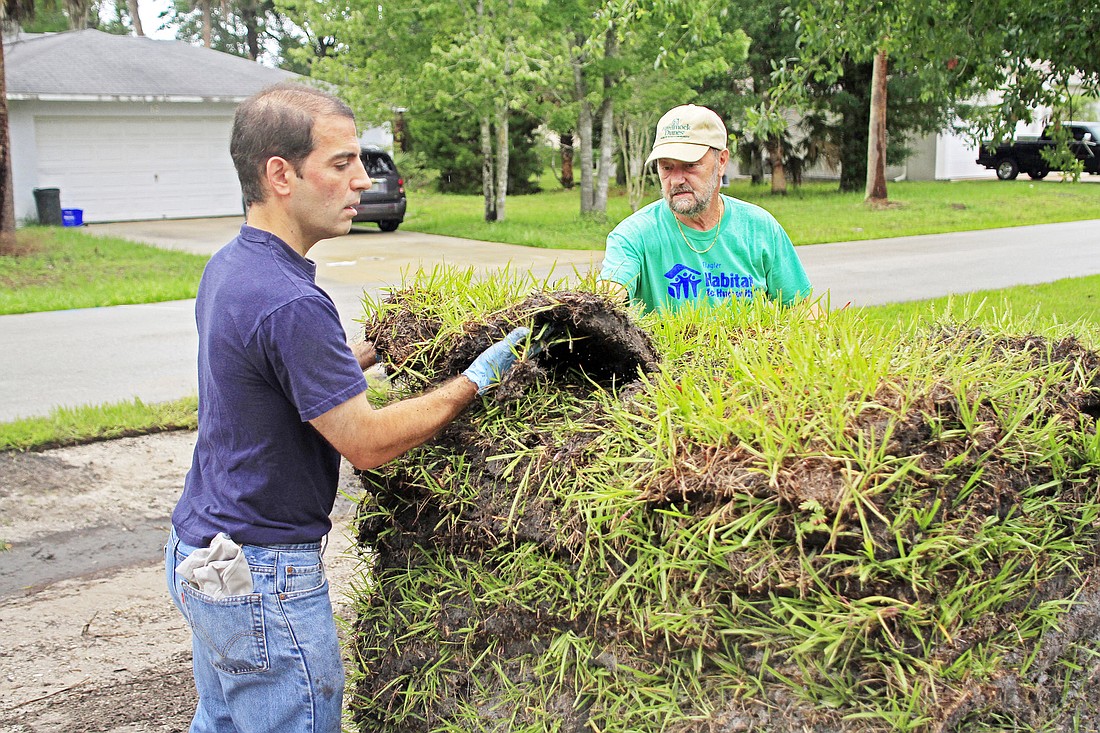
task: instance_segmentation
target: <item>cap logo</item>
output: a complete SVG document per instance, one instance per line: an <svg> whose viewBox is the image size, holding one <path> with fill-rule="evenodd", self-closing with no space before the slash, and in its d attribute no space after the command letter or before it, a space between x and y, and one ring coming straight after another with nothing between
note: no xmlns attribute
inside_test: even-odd
<svg viewBox="0 0 1100 733"><path fill-rule="evenodd" d="M662 129L661 134L661 138L687 138L690 132L691 128L690 124L681 123L678 118L673 120Z"/></svg>

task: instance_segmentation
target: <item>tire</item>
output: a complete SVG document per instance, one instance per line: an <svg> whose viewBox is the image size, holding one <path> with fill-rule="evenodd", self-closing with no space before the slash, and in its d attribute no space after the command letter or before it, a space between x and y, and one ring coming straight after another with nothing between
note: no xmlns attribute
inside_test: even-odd
<svg viewBox="0 0 1100 733"><path fill-rule="evenodd" d="M1044 163L1039 165L1036 169L1028 172L1029 177L1034 180L1041 180L1047 176L1050 171L1049 166Z"/></svg>
<svg viewBox="0 0 1100 733"><path fill-rule="evenodd" d="M378 222L381 231L386 232L392 232L397 230L401 222L400 220L384 220Z"/></svg>
<svg viewBox="0 0 1100 733"><path fill-rule="evenodd" d="M997 161L996 170L997 177L1001 180L1012 180L1016 179L1019 173L1019 168L1017 162L1012 158L1003 158Z"/></svg>

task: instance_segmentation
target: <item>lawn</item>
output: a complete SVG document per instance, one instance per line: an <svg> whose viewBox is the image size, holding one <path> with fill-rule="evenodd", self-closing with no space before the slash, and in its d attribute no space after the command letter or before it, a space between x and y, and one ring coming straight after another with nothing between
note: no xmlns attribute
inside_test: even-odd
<svg viewBox="0 0 1100 733"><path fill-rule="evenodd" d="M1092 332L1092 348L1100 348L1100 275L1064 279L1049 283L1018 286L999 290L975 292L962 296L951 296L919 301L862 308L869 318L900 323L915 318L945 318L953 321L980 324L1010 317L1033 332L1052 330L1071 325L1083 335Z"/></svg>
<svg viewBox="0 0 1100 733"><path fill-rule="evenodd" d="M974 180L970 181L902 182L890 184L891 207L874 211L863 203L863 193L838 194L835 183L815 183L792 189L787 196L772 196L768 188L737 180L723 192L768 209L786 229L796 245L859 240L1050 223L1098 218L1100 210L1100 185L1026 181ZM416 231L537 247L569 249L602 249L608 230L631 213L626 197L620 193L610 197L606 221L579 217L579 191L550 190L536 195L508 197L504 222L484 223L482 197L413 192L409 197L409 213L402 228ZM658 194L653 189L650 201Z"/></svg>
<svg viewBox="0 0 1100 733"><path fill-rule="evenodd" d="M0 315L166 301L194 298L207 257L165 250L120 239L93 236L72 228L30 227L17 232L16 251L0 253Z"/></svg>

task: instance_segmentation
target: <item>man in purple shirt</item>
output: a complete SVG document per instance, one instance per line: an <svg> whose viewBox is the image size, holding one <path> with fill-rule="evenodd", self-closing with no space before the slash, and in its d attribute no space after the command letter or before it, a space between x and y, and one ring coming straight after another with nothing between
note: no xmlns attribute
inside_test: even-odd
<svg viewBox="0 0 1100 733"><path fill-rule="evenodd" d="M315 264L305 257L314 243L349 232L360 192L372 184L362 164L352 111L341 100L306 86L280 85L257 94L237 108L230 147L248 209L247 221L236 238L212 257L202 277L195 308L199 337L199 422L193 462L174 513L165 559L169 590L192 630L193 666L199 701L191 732L244 731L339 733L344 675L320 549L336 494L341 455L362 470L380 465L427 441L511 367L528 329L517 329L482 354L465 373L433 391L374 410L367 400L364 370L376 361L370 345L349 347L333 301L315 282Z"/></svg>

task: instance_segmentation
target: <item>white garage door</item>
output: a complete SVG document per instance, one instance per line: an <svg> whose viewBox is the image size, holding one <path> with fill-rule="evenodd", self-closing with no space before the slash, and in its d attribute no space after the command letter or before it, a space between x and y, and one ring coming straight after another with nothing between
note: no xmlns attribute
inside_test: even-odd
<svg viewBox="0 0 1100 733"><path fill-rule="evenodd" d="M83 209L86 222L229 215L241 213L241 192L229 153L231 117L136 118L132 117L38 117L35 122L39 186L60 188L62 207Z"/></svg>

